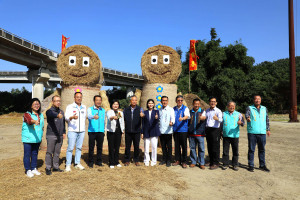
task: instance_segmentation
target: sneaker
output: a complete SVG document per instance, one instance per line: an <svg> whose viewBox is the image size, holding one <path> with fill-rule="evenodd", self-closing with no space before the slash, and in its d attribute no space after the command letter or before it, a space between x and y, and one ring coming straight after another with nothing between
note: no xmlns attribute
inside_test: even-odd
<svg viewBox="0 0 300 200"><path fill-rule="evenodd" d="M52 174L51 169L47 169L46 167L45 172L46 170L46 175L51 175Z"/></svg>
<svg viewBox="0 0 300 200"><path fill-rule="evenodd" d="M35 167L35 169L31 171L34 175L41 175L41 174Z"/></svg>
<svg viewBox="0 0 300 200"><path fill-rule="evenodd" d="M254 172L254 167L250 166L248 168L249 173L250 172Z"/></svg>
<svg viewBox="0 0 300 200"><path fill-rule="evenodd" d="M65 171L68 172L72 171L71 170L71 166L70 165L66 165Z"/></svg>
<svg viewBox="0 0 300 200"><path fill-rule="evenodd" d="M80 170L84 170L85 169L80 163L76 165L75 164L75 168Z"/></svg>
<svg viewBox="0 0 300 200"><path fill-rule="evenodd" d="M30 178L32 178L34 175L31 170L27 170L26 175Z"/></svg>
<svg viewBox="0 0 300 200"><path fill-rule="evenodd" d="M233 170L236 171L240 170L239 169L238 166L233 166Z"/></svg>
<svg viewBox="0 0 300 200"><path fill-rule="evenodd" d="M119 167L123 167L122 166L121 164L119 164L115 166Z"/></svg>
<svg viewBox="0 0 300 200"><path fill-rule="evenodd" d="M227 170L228 166L227 165L223 165L222 168L222 170Z"/></svg>
<svg viewBox="0 0 300 200"><path fill-rule="evenodd" d="M110 165L110 168L113 169L115 167L112 165Z"/></svg>
<svg viewBox="0 0 300 200"><path fill-rule="evenodd" d="M151 166L156 166L156 163L151 163Z"/></svg>
<svg viewBox="0 0 300 200"><path fill-rule="evenodd" d="M147 168L149 165L149 163L144 163Z"/></svg>
<svg viewBox="0 0 300 200"><path fill-rule="evenodd" d="M261 170L266 172L270 172L270 170L265 166L260 166L259 169L261 169Z"/></svg>

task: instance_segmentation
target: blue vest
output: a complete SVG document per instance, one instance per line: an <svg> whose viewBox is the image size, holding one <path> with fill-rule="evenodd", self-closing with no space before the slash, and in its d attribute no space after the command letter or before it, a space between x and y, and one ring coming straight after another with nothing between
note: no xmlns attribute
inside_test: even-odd
<svg viewBox="0 0 300 200"><path fill-rule="evenodd" d="M237 123L239 120L240 113L236 111L235 111L230 115L229 111L225 111L224 113L223 111L223 137L238 138L240 133L239 126Z"/></svg>
<svg viewBox="0 0 300 200"><path fill-rule="evenodd" d="M253 105L248 107L250 108L250 117L251 121L249 123L247 120L247 129L248 133L257 134L266 134L266 107L262 106L260 106L260 112L258 112L257 108Z"/></svg>
<svg viewBox="0 0 300 200"><path fill-rule="evenodd" d="M177 106L176 106L173 108L175 112L175 124L173 126L173 131L176 132L188 132L188 120L184 120L180 122L179 120L180 114L182 118L183 116L184 118L184 112L186 108L186 106L182 105L180 109L179 110Z"/></svg>
<svg viewBox="0 0 300 200"><path fill-rule="evenodd" d="M40 119L40 123L39 125L35 125L35 124L30 125L25 122L23 122L22 127L22 142L27 143L40 143L42 139L43 133L44 123L44 119L43 114L41 114L39 115ZM34 120L38 120L38 118L36 115L29 112L26 113L30 114L32 119Z"/></svg>
<svg viewBox="0 0 300 200"><path fill-rule="evenodd" d="M95 109L93 105L92 107L88 108L91 110L91 113L94 117L97 113L99 117L98 119L89 119L88 133L89 132L104 132L105 126L105 110L103 108Z"/></svg>
<svg viewBox="0 0 300 200"><path fill-rule="evenodd" d="M200 135L205 136L205 134L206 120L202 121L199 118L202 110L200 107L196 113L193 109L191 110L190 111L190 117L191 115L189 122L189 128L188 128L190 136L191 135Z"/></svg>

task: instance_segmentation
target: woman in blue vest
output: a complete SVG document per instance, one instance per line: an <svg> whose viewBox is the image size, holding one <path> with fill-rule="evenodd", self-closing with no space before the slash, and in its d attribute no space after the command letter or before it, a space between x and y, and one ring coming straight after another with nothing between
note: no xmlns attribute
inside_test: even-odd
<svg viewBox="0 0 300 200"><path fill-rule="evenodd" d="M229 148L231 144L233 154L232 161L233 170L238 171L238 160L239 152L238 148L239 142L239 133L240 135L239 125L244 126L244 119L241 113L235 111L236 102L230 101L227 105L227 111L223 112L223 168L221 169L225 170L228 168L229 162Z"/></svg>
<svg viewBox="0 0 300 200"><path fill-rule="evenodd" d="M183 96L179 94L176 98L176 100L177 106L173 107L175 114L175 125L174 123L173 128L174 134L173 134L175 145L175 163L171 164L174 166L180 165L181 164L183 168L187 168L187 146L188 126L188 120L190 117L190 113L188 108L184 105L183 104Z"/></svg>
<svg viewBox="0 0 300 200"><path fill-rule="evenodd" d="M42 139L43 134L44 122L44 118L42 113L41 115L41 104L38 98L33 98L30 103L30 107L26 113L24 114L22 128L22 140L24 148L24 154L23 161L26 175L31 178L35 175L40 175L41 173L37 171L37 160L39 147Z"/></svg>
<svg viewBox="0 0 300 200"><path fill-rule="evenodd" d="M155 166L157 161L157 149L158 137L160 136L159 123L159 111L154 109L155 104L153 99L148 99L147 102L147 109L149 109L144 112L144 116L142 119L142 134L141 136L143 140L144 138L144 162L145 166L149 166L150 159L149 150L149 145L151 144L152 149L151 160L151 166Z"/></svg>

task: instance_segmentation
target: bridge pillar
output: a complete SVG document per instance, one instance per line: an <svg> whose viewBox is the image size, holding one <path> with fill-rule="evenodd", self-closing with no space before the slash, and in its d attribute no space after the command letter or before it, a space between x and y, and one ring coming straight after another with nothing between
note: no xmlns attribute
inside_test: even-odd
<svg viewBox="0 0 300 200"><path fill-rule="evenodd" d="M126 98L129 98L134 95L135 88L133 87L128 87L127 89Z"/></svg>
<svg viewBox="0 0 300 200"><path fill-rule="evenodd" d="M28 73L28 81L29 79L32 83L32 98L37 98L41 101L43 101L44 97L44 86L49 84L47 84L47 83L50 78L49 70L42 68L38 70L29 70Z"/></svg>

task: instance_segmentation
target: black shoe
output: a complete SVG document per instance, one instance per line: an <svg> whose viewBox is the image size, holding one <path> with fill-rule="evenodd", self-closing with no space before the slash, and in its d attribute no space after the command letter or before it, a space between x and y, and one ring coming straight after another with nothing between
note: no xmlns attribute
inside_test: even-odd
<svg viewBox="0 0 300 200"><path fill-rule="evenodd" d="M249 172L254 172L254 167L249 166L248 169Z"/></svg>
<svg viewBox="0 0 300 200"><path fill-rule="evenodd" d="M57 169L52 168L54 169L51 171L56 172L63 172L65 171L59 168Z"/></svg>
<svg viewBox="0 0 300 200"><path fill-rule="evenodd" d="M49 170L50 169L45 169L46 173L46 175L51 175L52 174L51 169Z"/></svg>
<svg viewBox="0 0 300 200"><path fill-rule="evenodd" d="M170 167L171 166L171 162L168 161L166 164L167 167Z"/></svg>
<svg viewBox="0 0 300 200"><path fill-rule="evenodd" d="M223 165L222 168L222 170L227 170L228 166L229 165Z"/></svg>
<svg viewBox="0 0 300 200"><path fill-rule="evenodd" d="M93 163L90 163L88 164L89 168L93 168L94 163L93 165Z"/></svg>
<svg viewBox="0 0 300 200"><path fill-rule="evenodd" d="M101 163L96 163L97 166L101 166L102 168L103 164Z"/></svg>
<svg viewBox="0 0 300 200"><path fill-rule="evenodd" d="M238 166L233 166L233 170L236 171L240 170L239 169Z"/></svg>
<svg viewBox="0 0 300 200"><path fill-rule="evenodd" d="M259 169L261 169L261 170L266 172L270 172L270 170L265 166L260 166Z"/></svg>
<svg viewBox="0 0 300 200"><path fill-rule="evenodd" d="M164 161L162 161L158 164L161 165L165 165L167 163Z"/></svg>

